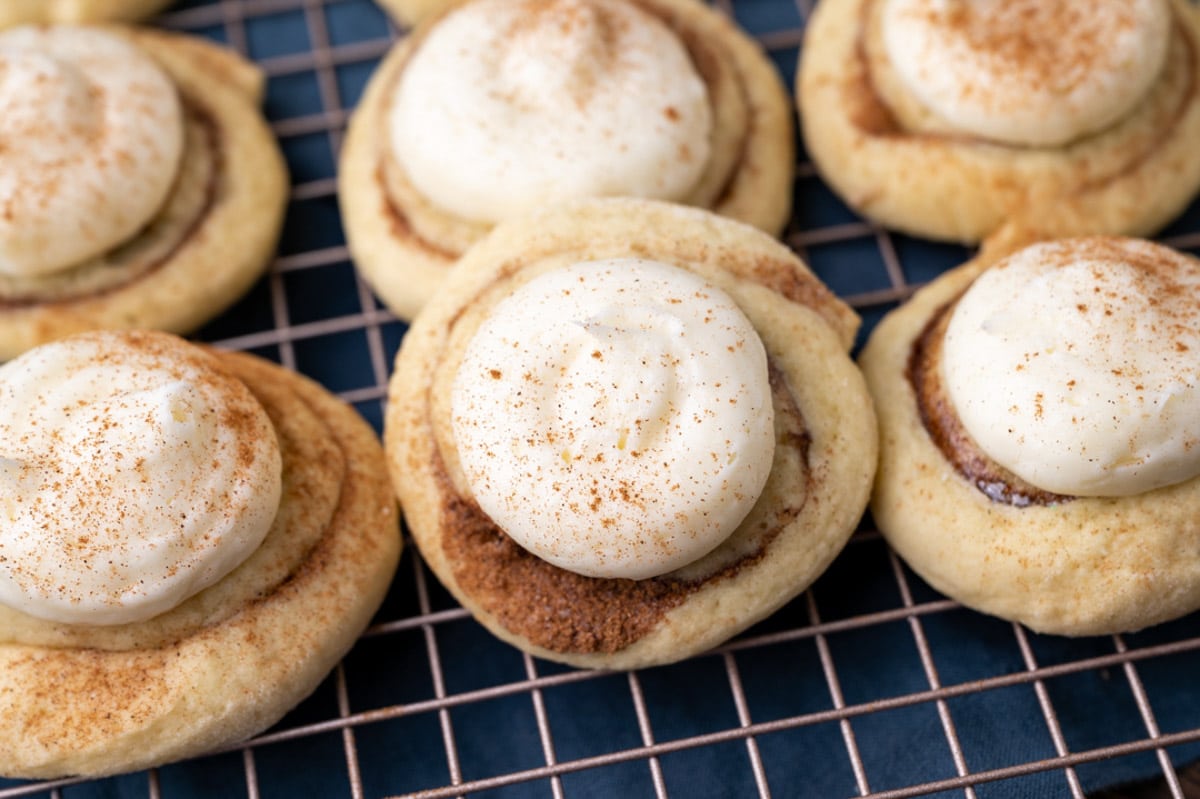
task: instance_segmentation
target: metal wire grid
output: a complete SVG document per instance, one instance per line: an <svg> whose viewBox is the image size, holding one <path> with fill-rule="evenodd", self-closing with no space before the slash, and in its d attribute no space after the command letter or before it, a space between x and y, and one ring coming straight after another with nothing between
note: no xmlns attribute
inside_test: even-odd
<svg viewBox="0 0 1200 799"><path fill-rule="evenodd" d="M1192 683L1161 687L1158 668L1200 652L1200 625L1192 618L1141 636L1114 636L1078 644L1033 636L1020 627L977 616L932 592L899 561L873 529L862 529L819 584L771 619L716 651L677 667L616 675L567 669L528 657L490 638L437 586L410 545L386 605L356 648L314 695L275 728L243 745L193 762L101 781L0 782L0 797L245 795L250 799L279 794L374 796L420 791L420 796L601 796L635 771L644 778L645 796L802 795L804 771L823 764L787 765L805 758L811 732L828 729L839 741L835 767L847 771L844 794L892 799L933 794L960 797L1047 795L1085 797L1085 769L1098 761L1151 756L1171 797L1186 797L1175 767L1181 745L1200 742L1200 700ZM157 23L221 40L260 63L271 80L267 109L292 167L291 207L281 253L267 276L245 301L197 336L224 347L254 351L319 379L379 426L390 363L404 329L352 272L336 214L334 166L348 114L367 75L399 32L366 0L202 0L180 3ZM967 251L917 242L859 221L827 192L802 154L797 176L797 211L785 240L871 323L936 273L963 260ZM980 737L962 722L967 704L1010 690L1031 691L1044 729L1021 733L1048 736L1046 756L1007 761L981 752L1005 749L998 737ZM1093 676L1126 684L1136 724L1116 737L1083 737L1062 724L1060 681ZM931 710L949 762L911 774L871 753L877 718ZM790 83L810 1L798 0L781 13L778 0L719 0L718 5L759 38ZM964 670L947 654L975 634L1016 651L1017 662ZM533 715L525 737L536 752L498 763L484 756L513 734L520 714ZM1179 248L1200 248L1200 208L1193 207L1163 240ZM1162 709L1190 702L1192 723L1160 728ZM907 646L917 657L908 684L863 689L899 674ZM804 658L816 658L808 673L823 683L806 692L779 682L800 676ZM611 740L580 743L579 725L611 731ZM394 724L424 719L423 736ZM690 781L686 772L705 762L699 770L710 782ZM429 768L413 777L417 755ZM690 718L670 711L690 704Z"/></svg>

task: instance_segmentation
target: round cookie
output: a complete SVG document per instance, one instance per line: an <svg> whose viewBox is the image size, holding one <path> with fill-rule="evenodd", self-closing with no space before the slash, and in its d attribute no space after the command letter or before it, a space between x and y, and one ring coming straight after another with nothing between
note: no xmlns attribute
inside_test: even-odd
<svg viewBox="0 0 1200 799"><path fill-rule="evenodd" d="M220 580L167 611L143 621L102 625L50 621L1 605L0 614L0 773L8 777L47 778L75 775L96 776L151 767L232 744L267 728L310 693L351 646L382 600L396 566L401 544L395 501L385 475L384 455L373 432L351 408L308 379L250 355L201 349L163 333L131 332L82 334L103 337L108 357L120 358L123 346L170 358L179 352L243 383L265 411L282 455L281 497L274 520L258 548Z"/></svg>
<svg viewBox="0 0 1200 799"><path fill-rule="evenodd" d="M1181 212L1200 185L1200 151L1191 145L1200 135L1200 12L1186 0L1151 0L1135 4L1152 18L1144 39L1161 47L1131 43L1128 58L1150 82L1129 86L1134 67L1116 60L1125 15L1136 5L1115 1L1103 9L1029 0L964 7L965 23L950 12L959 5L934 7L925 0L822 0L809 22L796 83L805 144L820 174L853 209L887 226L922 237L976 243L1006 225L1027 228L1046 238L1094 233L1149 235ZM894 46L888 47L888 24L902 29L926 10L940 25L930 36L949 40L942 61L920 60L930 48L896 32ZM1096 127L1086 127L1076 106L1071 81L1087 85ZM1112 80L1089 82L1089 68L1108 68ZM1045 139L1021 141L1021 133L1034 130ZM993 66L1002 77L974 78ZM890 56L899 48L906 54L901 64ZM1145 51L1161 49L1161 65ZM1030 117L1005 117L1013 107ZM1031 30L1022 29L1021 19L1034 19Z"/></svg>
<svg viewBox="0 0 1200 799"><path fill-rule="evenodd" d="M276 140L258 108L264 81L258 69L231 51L193 37L147 29L100 27L67 30L72 38L93 30L101 36L131 43L163 71L178 98L182 116L183 148L169 193L148 221L114 245L105 245L70 264L36 272L7 269L0 273L0 359L8 359L31 347L84 330L111 328L150 328L182 333L195 329L239 298L260 276L274 253L287 200L287 173ZM57 28L33 30L15 29L4 36L53 36ZM136 194L130 190L127 197L105 195L105 204L118 205ZM85 238L72 230L54 236L62 242ZM87 187L76 190L75 197L87 197Z"/></svg>
<svg viewBox="0 0 1200 799"><path fill-rule="evenodd" d="M875 416L860 375L847 355L859 320L788 249L760 231L700 210L643 200L611 199L578 203L501 225L465 255L405 336L389 388L384 437L392 475L410 529L427 563L456 598L495 635L537 656L584 667L631 668L674 661L704 651L767 616L809 585L841 549L862 514L876 465ZM725 292L748 318L766 350L776 443L765 486L749 514L717 548L686 566L649 578L590 577L552 565L521 548L482 512L470 488L453 428L452 387L470 340L506 296L570 265L625 258L647 259L690 272Z"/></svg>
<svg viewBox="0 0 1200 799"><path fill-rule="evenodd" d="M1200 476L1171 475L1151 490L1137 490L1139 478L1123 473L1176 458L1162 454L1125 452L1125 438L1117 439L1117 454L1088 431L1095 425L1123 436L1130 428L1171 418L1170 407L1160 404L1153 376L1123 360L1125 348L1152 352L1160 341L1171 349L1170 360L1186 359L1188 344L1172 337L1195 328L1197 263L1191 257L1148 250L1152 245L1127 239L1074 239L1017 249L988 248L976 259L940 277L882 320L859 358L880 416L880 463L871 505L879 530L917 573L940 591L972 608L1014 621L1041 632L1078 636L1133 631L1200 608L1200 561L1191 544L1199 533ZM1043 285L1021 295L989 299L1009 309L959 320L953 314L964 293L983 275L1013 269L1015 259L1039 258L1042 269L1089 269L1101 263L1076 289L1088 299L1070 300L1064 289ZM1191 265L1191 295L1136 292L1150 308L1191 303L1192 322L1176 327L1162 318L1129 323L1131 330L1146 325L1131 342L1114 332L1110 338L1106 319L1124 319L1122 307L1134 292L1112 290L1111 263L1130 263L1155 279L1182 263ZM1026 341L1021 331L1044 330L1045 347L1025 346L1014 362L978 344L965 351L956 343L952 363L1010 374L976 384L975 401L946 370L946 329L956 323L990 331L995 343ZM1007 407L968 434L968 417L956 402L977 402L980 394ZM1103 368L1081 376L1072 355L1084 342L1098 343ZM1081 486L1081 494L1064 492L1062 484L1041 476L1058 461L1075 461L1059 470ZM998 437L1022 448L1048 448L1045 453L1012 461L991 441ZM1195 438L1194 417L1159 443L1178 450ZM1133 392L1099 405L1091 398L1110 380ZM1021 310L1035 300L1071 305L1067 313ZM1050 367L1046 384L1027 383L1034 366ZM1144 430L1129 437L1130 447L1153 438ZM1120 485L1102 490L1094 472Z"/></svg>
<svg viewBox="0 0 1200 799"><path fill-rule="evenodd" d="M512 65L482 70L481 81L495 75L497 86L483 95L495 106L499 138L471 153L460 147L452 151L451 165L468 169L509 171L511 179L528 181L528 173L553 168L540 204L600 195L635 195L705 207L777 235L789 219L794 163L794 141L789 100L775 70L757 44L720 14L693 0L556 0L546 3L517 0L496 6L525 20L512 45ZM446 269L495 223L451 209L419 188L392 148L391 123L395 95L409 69L434 34L477 4L467 3L430 18L392 50L373 75L350 122L339 166L339 195L348 244L356 265L389 308L406 320L414 316L444 277ZM679 133L683 111L672 104L647 108L608 124L593 121L600 112L611 113L608 101L590 99L598 86L614 99L627 100L624 80L605 71L640 68L647 55L640 50L672 49L689 63L712 127L701 143L710 154L703 161L686 141L641 165L617 166L625 151ZM533 134L514 130L528 121L527 106L539 108L546 122L533 128L607 133L647 129L606 155L598 147L580 147L574 139L531 149L526 144ZM665 193L649 173L675 161L694 163L700 172L691 187ZM508 180L481 177L476 185L501 193L499 213L510 216L532 209L503 199ZM626 39L644 34L649 27L672 47L627 47ZM566 179L583 155L595 162L587 183ZM666 81L633 73L626 77L653 93ZM493 43L468 47L498 59ZM461 67L433 70L438 75L461 74ZM428 112L420 111L418 128L430 124ZM474 130L474 123L451 125L453 131ZM654 184L630 191L629 181ZM450 197L459 199L470 192L454 191ZM576 34L563 38L560 25ZM509 154L524 150L522 161Z"/></svg>
<svg viewBox="0 0 1200 799"><path fill-rule="evenodd" d="M147 18L168 6L172 0L6 0L0 6L0 28L24 24L39 23L82 23L112 21L134 21Z"/></svg>

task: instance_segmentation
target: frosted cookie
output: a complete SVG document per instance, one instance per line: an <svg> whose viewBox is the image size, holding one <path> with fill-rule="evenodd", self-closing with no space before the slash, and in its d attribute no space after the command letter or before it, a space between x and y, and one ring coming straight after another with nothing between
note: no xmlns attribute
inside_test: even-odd
<svg viewBox="0 0 1200 799"><path fill-rule="evenodd" d="M721 15L691 0L475 0L428 21L398 45L376 70L351 121L340 163L339 195L349 247L356 264L385 303L402 318L412 317L442 280L448 266L497 222L565 201L598 196L638 196L702 206L778 234L789 216L794 147L788 96L762 50Z"/></svg>
<svg viewBox="0 0 1200 799"><path fill-rule="evenodd" d="M1132 631L1200 608L1200 560L1194 548L1200 529L1200 261L1151 242L1116 238L1083 238L1031 245L1001 259L988 254L942 276L881 322L860 358L880 416L881 457L871 509L881 530L900 555L935 588L973 608L1052 633L1082 635Z"/></svg>
<svg viewBox="0 0 1200 799"><path fill-rule="evenodd" d="M696 209L644 200L611 199L583 202L502 224L464 256L404 337L389 389L384 435L392 476L415 541L442 584L495 635L537 656L585 667L630 668L674 661L708 649L768 615L808 586L842 548L864 510L876 461L876 420L861 376L847 355L859 320L785 247L756 229Z"/></svg>
<svg viewBox="0 0 1200 799"><path fill-rule="evenodd" d="M0 27L9 27L17 25L35 23L79 23L113 21L133 21L147 18L168 6L172 0L3 0L0 4Z"/></svg>
<svg viewBox="0 0 1200 799"><path fill-rule="evenodd" d="M268 727L314 689L367 625L394 573L400 547L397 514L381 449L372 431L352 409L300 375L248 355L204 350L163 332L89 332L31 350L0 368L0 506L6 515L0 534L0 776L37 778L104 774L141 769L234 743Z"/></svg>
<svg viewBox="0 0 1200 799"><path fill-rule="evenodd" d="M976 243L1006 224L1033 229L1046 238L1097 233L1147 236L1183 210L1200 182L1200 72L1200 12L1187 0L1108 0L1086 4L1032 0L984 0L972 3L931 0L822 0L809 22L797 79L805 145L823 178L857 211L888 226L920 236Z"/></svg>
<svg viewBox="0 0 1200 799"><path fill-rule="evenodd" d="M0 32L0 127L5 143L0 159L0 359L10 358L29 347L87 329L141 327L183 332L194 329L233 302L262 274L275 249L287 196L287 176L277 144L258 108L263 80L257 69L230 51L198 39L150 30L89 27L26 27Z"/></svg>

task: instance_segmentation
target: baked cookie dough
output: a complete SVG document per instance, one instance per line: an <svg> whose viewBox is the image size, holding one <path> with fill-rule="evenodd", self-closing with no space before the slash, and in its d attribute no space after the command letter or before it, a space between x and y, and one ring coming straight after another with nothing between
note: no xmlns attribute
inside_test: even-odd
<svg viewBox="0 0 1200 799"><path fill-rule="evenodd" d="M168 6L172 0L3 0L0 4L0 27L9 27L22 24L41 23L81 23L115 21L133 21L147 18Z"/></svg>
<svg viewBox="0 0 1200 799"><path fill-rule="evenodd" d="M416 314L460 254L498 222L548 205L596 196L639 196L705 207L777 234L789 218L795 151L789 102L775 70L757 45L720 14L693 0L474 0L429 20L396 46L376 70L352 119L340 159L339 194L348 244L355 263L387 306L406 320Z"/></svg>
<svg viewBox="0 0 1200 799"><path fill-rule="evenodd" d="M287 197L287 175L276 141L258 109L264 82L259 70L230 51L193 37L143 29L112 27L26 27L0 32L0 58L9 77L0 93L5 145L0 159L0 311L0 359L7 359L35 345L85 330L105 328L150 328L181 332L193 330L236 300L262 274L275 250Z"/></svg>
<svg viewBox="0 0 1200 799"><path fill-rule="evenodd" d="M806 146L821 176L852 208L884 225L923 237L976 243L1006 225L1029 228L1046 238L1093 234L1149 235L1182 211L1200 185L1200 45L1200 10L1185 0L1110 0L1086 4L1032 0L986 3L939 3L934 0L821 0L809 21L800 63L798 97Z"/></svg>
<svg viewBox="0 0 1200 799"><path fill-rule="evenodd" d="M438 12L454 4L455 0L377 0L378 4L395 20L402 26L411 27Z"/></svg>
<svg viewBox="0 0 1200 799"><path fill-rule="evenodd" d="M9 777L95 776L146 768L238 742L274 723L316 687L364 629L387 590L400 550L397 513L382 450L373 432L350 408L307 379L250 355L201 349L163 332L90 332L32 350L0 369L0 480L7 523L0 533L0 774Z"/></svg>
<svg viewBox="0 0 1200 799"><path fill-rule="evenodd" d="M880 465L872 502L874 519L892 547L932 586L968 606L1052 634L1085 635L1133 631L1200 608L1200 513L1200 261L1145 240L1093 237L1036 244L1007 255L991 251L934 281L879 324L859 359L880 414Z"/></svg>
<svg viewBox="0 0 1200 799"><path fill-rule="evenodd" d="M493 634L537 656L583 667L632 668L675 661L706 650L770 614L809 585L839 552L863 513L875 468L877 444L874 414L860 374L847 355L859 320L788 249L760 231L701 210L647 200L607 199L581 202L502 224L464 256L406 334L390 382L384 445L409 528L427 563L452 594Z"/></svg>

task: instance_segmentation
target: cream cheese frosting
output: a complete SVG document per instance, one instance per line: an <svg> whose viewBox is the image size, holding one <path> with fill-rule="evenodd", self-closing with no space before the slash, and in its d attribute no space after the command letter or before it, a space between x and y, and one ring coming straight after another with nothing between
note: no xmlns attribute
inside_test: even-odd
<svg viewBox="0 0 1200 799"><path fill-rule="evenodd" d="M729 536L757 501L770 471L774 452L774 416L764 346L748 319L727 294L688 271L652 260L615 259L580 263L535 277L497 305L468 343L451 394L452 425L459 456L473 497L492 520L520 545L550 563L587 576L640 579L670 572L707 554Z"/></svg>
<svg viewBox="0 0 1200 799"><path fill-rule="evenodd" d="M17 276L37 276L61 271L110 249L132 236L156 214L173 185L182 153L184 136L180 102L172 82L159 66L132 43L113 33L92 28L54 27L24 27L0 33L0 233L0 273Z"/></svg>
<svg viewBox="0 0 1200 799"><path fill-rule="evenodd" d="M142 621L165 611L226 575L258 547L273 522L281 492L281 454L269 418L246 386L219 369L203 352L165 334L100 332L85 334L31 350L0 369L0 602L30 615L58 622L100 625Z"/></svg>
<svg viewBox="0 0 1200 799"><path fill-rule="evenodd" d="M679 200L699 181L709 156L713 122L705 85L679 38L655 17L623 0L480 0L458 8L438 22L418 45L395 87L386 123L393 156L416 188L436 204L463 218L492 224L549 203L576 198L617 195Z"/></svg>
<svg viewBox="0 0 1200 799"><path fill-rule="evenodd" d="M1019 0L884 0L881 23L885 53L905 87L953 131L1010 144L1038 146L1059 146L1108 127L1133 109L1161 72L1166 58L1172 16L1167 0L1102 0L1086 3Z"/></svg>
<svg viewBox="0 0 1200 799"><path fill-rule="evenodd" d="M950 399L967 432L992 459L1038 488L1068 496L1129 496L1200 475L1200 261L1147 241L1095 237L1040 244L1021 250L982 274L955 305L944 339L943 374Z"/></svg>

